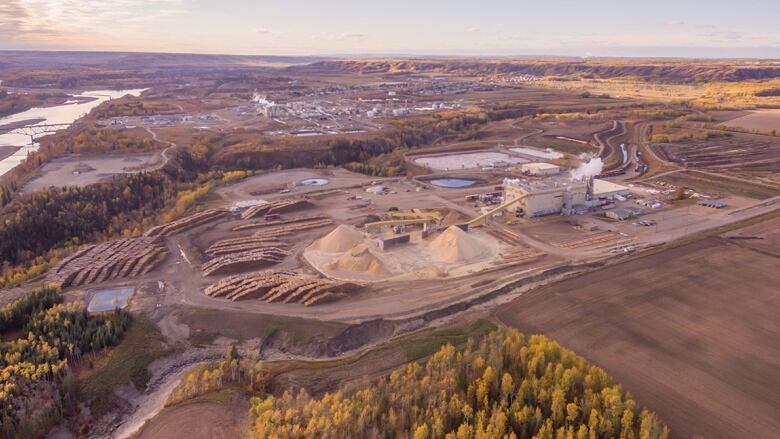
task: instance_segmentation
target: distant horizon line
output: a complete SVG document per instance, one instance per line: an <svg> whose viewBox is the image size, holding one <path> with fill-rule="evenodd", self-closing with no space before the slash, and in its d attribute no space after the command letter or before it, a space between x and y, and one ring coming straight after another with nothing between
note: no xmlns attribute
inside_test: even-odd
<svg viewBox="0 0 780 439"><path fill-rule="evenodd" d="M770 48L778 51L777 57L767 56L717 56L699 55L695 56L677 55L624 55L588 54L584 55L545 53L507 53L503 54L493 53L471 53L454 51L450 53L420 52L388 52L318 53L299 54L291 53L287 54L269 53L244 54L240 53L168 51L106 50L62 49L42 49L4 48L0 47L0 52L29 53L89 54L145 54L191 56L220 56L254 58L260 57L269 58L317 58L324 59L407 58L462 58L467 59L496 58L517 59L521 58L538 59L550 59L561 58L587 60L608 59L667 60L684 60L780 61L780 48ZM708 50L721 50L718 48L709 46Z"/></svg>

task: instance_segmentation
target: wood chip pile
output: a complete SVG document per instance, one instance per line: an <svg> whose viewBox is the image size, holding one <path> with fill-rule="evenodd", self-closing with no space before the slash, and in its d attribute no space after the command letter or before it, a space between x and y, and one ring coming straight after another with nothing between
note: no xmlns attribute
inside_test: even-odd
<svg viewBox="0 0 780 439"><path fill-rule="evenodd" d="M106 281L114 279L139 276L148 273L164 261L168 254L167 248L156 238L143 237L122 239L90 246L64 259L49 273L47 280L64 288L71 286L78 286Z"/></svg>
<svg viewBox="0 0 780 439"><path fill-rule="evenodd" d="M312 207L312 203L307 200L295 199L284 199L260 205L253 206L244 211L241 215L241 219L247 219L259 217L272 214L278 214L290 212L301 209Z"/></svg>
<svg viewBox="0 0 780 439"><path fill-rule="evenodd" d="M287 271L264 271L230 277L222 280L208 287L203 291L206 295L214 297L223 297L234 301L246 299L260 299L267 302L297 303L309 306L335 301L347 297L349 293L359 288L357 284L304 275Z"/></svg>
<svg viewBox="0 0 780 439"><path fill-rule="evenodd" d="M205 211L194 214L169 223L154 227L148 230L144 235L149 237L164 236L170 236L188 230L206 223L212 221L229 216L229 211L222 209L210 209Z"/></svg>

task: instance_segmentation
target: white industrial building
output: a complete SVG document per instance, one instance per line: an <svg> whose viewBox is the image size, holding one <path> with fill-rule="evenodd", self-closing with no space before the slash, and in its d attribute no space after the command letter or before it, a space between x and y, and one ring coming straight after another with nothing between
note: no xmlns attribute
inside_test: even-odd
<svg viewBox="0 0 780 439"><path fill-rule="evenodd" d="M535 163L529 163L521 165L521 171L526 174L531 175L538 176L542 176L555 175L560 173L561 168L558 166L553 164L541 162Z"/></svg>

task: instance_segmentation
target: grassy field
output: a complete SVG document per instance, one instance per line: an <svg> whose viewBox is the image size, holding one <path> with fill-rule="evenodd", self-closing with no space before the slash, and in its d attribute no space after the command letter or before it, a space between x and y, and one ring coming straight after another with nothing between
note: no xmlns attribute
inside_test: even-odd
<svg viewBox="0 0 780 439"><path fill-rule="evenodd" d="M780 280L780 265L775 257L731 244L724 239L712 237L635 259L531 292L496 310L495 315L502 321L527 333L544 333L604 368L644 405L657 412L672 429L673 437L739 437L772 438L780 428L776 409L780 406L780 357L776 348L780 343L780 324L775 315L780 303L776 288Z"/></svg>
<svg viewBox="0 0 780 439"><path fill-rule="evenodd" d="M117 386L131 382L139 389L143 389L151 377L147 369L148 365L169 352L165 345L163 336L152 322L142 317L136 317L131 326L124 336L119 345L92 358L86 358L77 374L79 385L79 395L82 400L91 402L93 413L104 413L112 407L113 389ZM92 362L91 368L84 365Z"/></svg>
<svg viewBox="0 0 780 439"><path fill-rule="evenodd" d="M190 341L197 345L210 345L216 337L221 336L241 341L254 338L264 338L280 328L292 334L295 339L302 341L316 337L337 335L348 326L341 323L266 315L198 308L183 307L175 313L179 321L189 326L190 330Z"/></svg>

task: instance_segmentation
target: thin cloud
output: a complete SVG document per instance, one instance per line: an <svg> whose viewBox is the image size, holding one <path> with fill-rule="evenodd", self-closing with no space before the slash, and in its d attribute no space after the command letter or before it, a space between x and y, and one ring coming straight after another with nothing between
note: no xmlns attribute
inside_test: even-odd
<svg viewBox="0 0 780 439"><path fill-rule="evenodd" d="M679 20L671 20L673 21L669 21L662 23L664 26L671 27L678 27L683 26L687 23L685 21Z"/></svg>
<svg viewBox="0 0 780 439"><path fill-rule="evenodd" d="M369 37L369 35L364 33L343 33L339 35L341 39L360 40L365 39Z"/></svg>

